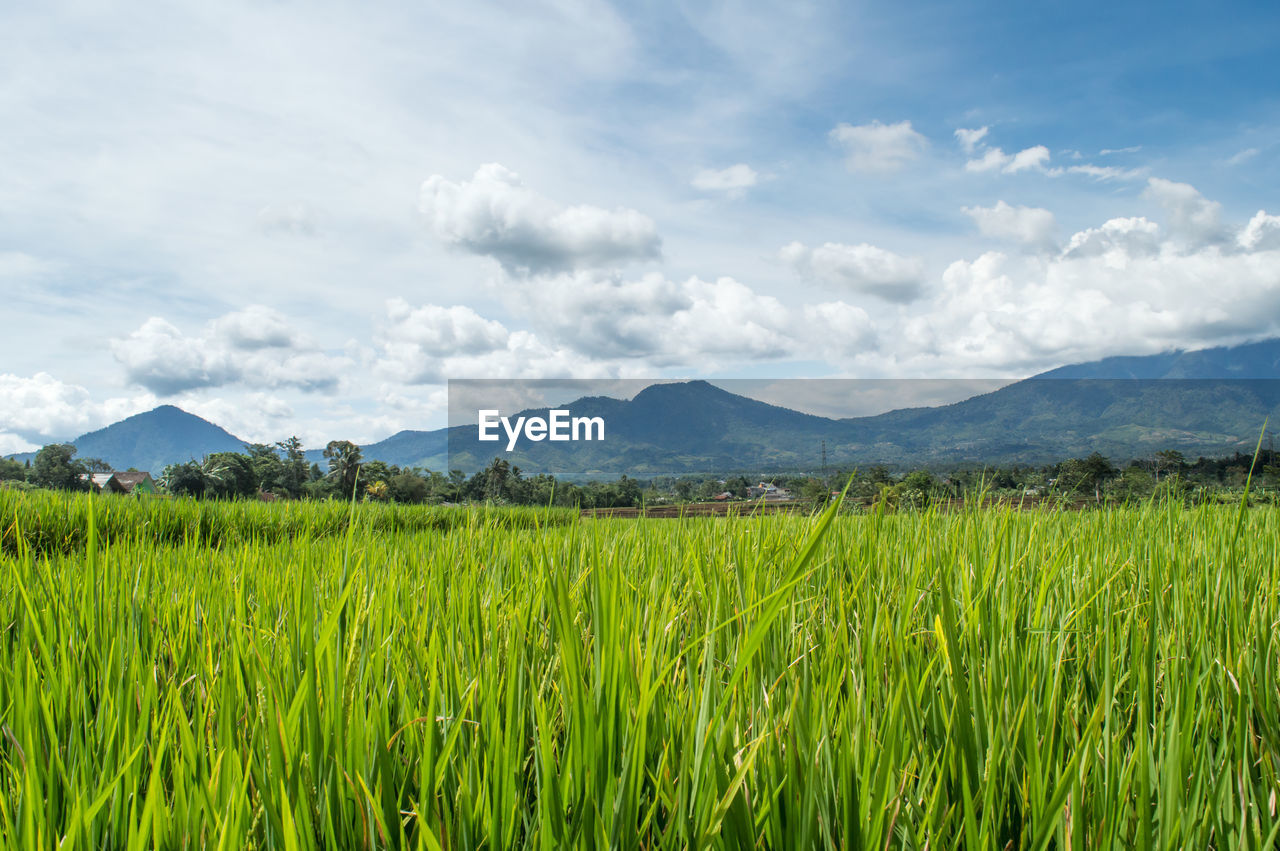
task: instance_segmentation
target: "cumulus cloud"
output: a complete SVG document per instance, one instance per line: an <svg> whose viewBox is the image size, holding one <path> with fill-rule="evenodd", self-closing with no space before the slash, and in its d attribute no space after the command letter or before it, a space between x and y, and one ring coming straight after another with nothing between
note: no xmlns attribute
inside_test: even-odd
<svg viewBox="0 0 1280 851"><path fill-rule="evenodd" d="M999 171L1006 174L1013 174L1025 171L1036 170L1042 171L1050 158L1050 151L1044 145L1037 145L1021 150L1014 154L1006 154L1001 148L995 147L986 149L981 157L966 162L966 170L972 172L982 172Z"/></svg>
<svg viewBox="0 0 1280 851"><path fill-rule="evenodd" d="M543 281L536 291L527 293L527 310L541 333L590 357L637 360L660 366L706 362L705 358L751 360L781 357L791 350L791 312L775 298L758 294L733 278L722 277L710 282L696 277L676 282L656 273L629 280L617 275L582 273Z"/></svg>
<svg viewBox="0 0 1280 851"><path fill-rule="evenodd" d="M927 145L927 138L913 129L911 122L906 120L888 125L876 121L863 125L840 124L830 132L830 138L846 150L848 167L851 171L887 173L897 171L919 156Z"/></svg>
<svg viewBox="0 0 1280 851"><path fill-rule="evenodd" d="M243 310L231 313L214 320L212 326L215 336L226 341L233 348L247 350L290 347L298 344L298 335L279 312L260 305L252 305Z"/></svg>
<svg viewBox="0 0 1280 851"><path fill-rule="evenodd" d="M1147 219L1116 219L1074 235L1062 255L1014 258L996 251L952 263L944 273L938 294L890 338L901 346L891 357L957 368L1028 370L1115 354L1145 354L1168 349L1232 343L1276 335L1280 330L1280 254L1264 250L1224 252L1215 244L1192 249L1160 238L1161 231Z"/></svg>
<svg viewBox="0 0 1280 851"><path fill-rule="evenodd" d="M253 306L211 321L201 334L188 335L162 317L151 317L127 337L112 341L113 355L124 367L129 381L163 397L194 390L235 384L269 388L288 387L304 390L334 390L348 358L328 355L301 338L280 314L265 307Z"/></svg>
<svg viewBox="0 0 1280 851"><path fill-rule="evenodd" d="M520 274L552 273L659 258L662 244L653 221L635 210L620 208L609 210L587 205L564 206L533 193L514 172L496 163L481 166L470 181L457 183L435 174L422 184L418 206L435 237L449 245L497 260L507 271Z"/></svg>
<svg viewBox="0 0 1280 851"><path fill-rule="evenodd" d="M446 307L428 304L415 308L403 299L396 298L389 301L387 306L390 332L394 339L412 341L426 353L435 356L455 354L478 354L493 351L505 347L510 334L501 323L483 318L469 307L459 306Z"/></svg>
<svg viewBox="0 0 1280 851"><path fill-rule="evenodd" d="M1015 241L1031 247L1042 249L1052 247L1057 226L1053 213L1046 209L1011 205L1001 200L993 207L963 207L961 211L973 219L984 236Z"/></svg>
<svg viewBox="0 0 1280 851"><path fill-rule="evenodd" d="M803 328L808 346L821 356L839 362L876 350L880 344L873 321L866 311L860 307L841 301L836 301L804 306L803 311Z"/></svg>
<svg viewBox="0 0 1280 851"><path fill-rule="evenodd" d="M29 377L0 373L0 454L33 450L49 440L67 440L123 417L150 407L155 401L153 397L116 398L100 402L94 401L85 387L64 382L47 373L41 372Z"/></svg>
<svg viewBox="0 0 1280 851"><path fill-rule="evenodd" d="M967 129L961 128L955 130L955 136L964 151L967 155L971 155L974 151L979 143L988 135L989 129L988 125L983 127L974 129Z"/></svg>
<svg viewBox="0 0 1280 851"><path fill-rule="evenodd" d="M792 242L781 249L779 257L801 275L841 289L873 295L891 302L909 302L919 297L923 287L924 266L920 259L901 256L891 251L867 244L850 245L830 242L811 248L799 242Z"/></svg>
<svg viewBox="0 0 1280 851"><path fill-rule="evenodd" d="M188 338L177 327L160 317L152 316L125 339L114 341L112 347L116 359L124 366L129 381L165 397L189 390L225 384L235 380L237 373L226 349L211 345L203 338Z"/></svg>
<svg viewBox="0 0 1280 851"><path fill-rule="evenodd" d="M1259 210L1237 237L1237 244L1246 251L1261 251L1280 250L1280 216L1270 215L1263 210Z"/></svg>
<svg viewBox="0 0 1280 851"><path fill-rule="evenodd" d="M47 373L40 372L30 378L9 374L0 374L0 430L31 435L64 434L84 423L82 410L89 402L89 393L85 387L63 383Z"/></svg>
<svg viewBox="0 0 1280 851"><path fill-rule="evenodd" d="M1217 202L1207 200L1191 185L1160 178L1150 178L1143 196L1158 203L1167 211L1169 232L1188 246L1194 248L1222 242L1227 239L1227 232L1221 221L1222 206Z"/></svg>
<svg viewBox="0 0 1280 851"><path fill-rule="evenodd" d="M1158 254L1160 250L1160 230L1157 224L1142 217L1113 218L1097 228L1089 228L1072 235L1062 255L1068 259L1109 256L1122 265L1131 257L1143 257Z"/></svg>
<svg viewBox="0 0 1280 851"><path fill-rule="evenodd" d="M498 321L485 318L467 307L426 304L415 307L401 299L391 299L387 305L387 319L383 329L377 371L390 381L404 385L438 384L452 378L490 378L599 377L611 375L616 371L611 365L586 357L563 346L549 345L532 332L523 330L512 331Z"/></svg>
<svg viewBox="0 0 1280 851"><path fill-rule="evenodd" d="M757 185L760 177L758 173L745 163L739 163L720 170L705 169L698 172L690 182L693 187L703 191L724 193L731 198L743 197L747 189Z"/></svg>

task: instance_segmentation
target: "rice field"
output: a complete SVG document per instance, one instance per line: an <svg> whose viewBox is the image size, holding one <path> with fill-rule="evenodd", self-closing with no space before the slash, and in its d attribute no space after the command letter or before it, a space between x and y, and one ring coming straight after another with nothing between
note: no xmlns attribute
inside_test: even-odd
<svg viewBox="0 0 1280 851"><path fill-rule="evenodd" d="M396 523L365 505L337 524L322 506L301 506L287 534L270 532L280 506L143 505L18 493L0 506L0 848L504 848L1272 848L1280 832L1280 511L1149 505L1080 513L978 509L941 513L608 520L535 510L420 509ZM217 537L174 530L220 528ZM109 511L139 512L129 523Z"/></svg>

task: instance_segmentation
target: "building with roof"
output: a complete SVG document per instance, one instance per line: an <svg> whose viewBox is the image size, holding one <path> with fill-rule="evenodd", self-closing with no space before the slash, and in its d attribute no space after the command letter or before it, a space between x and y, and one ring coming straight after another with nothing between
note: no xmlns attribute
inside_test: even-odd
<svg viewBox="0 0 1280 851"><path fill-rule="evenodd" d="M158 494L159 490L149 472L132 471L95 473L86 475L92 490L105 493L151 495Z"/></svg>

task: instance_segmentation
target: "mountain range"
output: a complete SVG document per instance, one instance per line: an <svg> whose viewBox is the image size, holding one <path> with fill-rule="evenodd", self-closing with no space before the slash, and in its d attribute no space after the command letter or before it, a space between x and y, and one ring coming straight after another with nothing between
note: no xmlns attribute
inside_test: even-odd
<svg viewBox="0 0 1280 851"><path fill-rule="evenodd" d="M650 385L628 401L594 395L564 404L576 416L601 416L608 425L605 442L521 442L512 454L501 451L505 443L479 443L475 425L428 431L407 430L362 447L363 457L404 466L475 471L499 455L528 472L550 472L565 476L640 476L738 470L781 470L815 468L824 456L830 465L943 465L961 463L1045 463L1098 451L1117 459L1145 456L1164 448L1178 449L1190 457L1251 450L1266 419L1280 420L1280 338L1241 346L1108 359L1067 366L946 406L906 408L868 417L833 419L772 405L729 392L704 381ZM164 466L217 452L242 450L244 442L215 425L168 404L74 439L80 457L99 457L119 469L134 467L159 473ZM312 449L307 458L324 466L322 450ZM544 409L522 412L526 416L547 416Z"/></svg>

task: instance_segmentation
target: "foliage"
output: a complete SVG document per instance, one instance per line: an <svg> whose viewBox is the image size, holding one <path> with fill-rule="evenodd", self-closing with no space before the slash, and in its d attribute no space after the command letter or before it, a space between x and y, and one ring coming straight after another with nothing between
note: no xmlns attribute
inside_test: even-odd
<svg viewBox="0 0 1280 851"><path fill-rule="evenodd" d="M380 526L394 506L359 505L349 536L258 537L278 517L307 515L316 523L341 504L168 503L21 493L0 504L3 529L94 509L96 530L116 529L109 543L79 526L84 548L40 559L24 549L0 557L0 621L9 625L0 649L0 844L6 847L545 848L1270 848L1280 831L1273 804L1280 787L1280 654L1273 625L1280 619L1280 513L1156 505L1079 513L956 512L810 518L542 523L546 510L394 509L459 519L439 531L393 531ZM166 508L229 529L218 549L199 536L158 544L151 526ZM495 521L506 516L531 521L517 529ZM115 511L136 512L117 528Z"/></svg>
<svg viewBox="0 0 1280 851"><path fill-rule="evenodd" d="M0 458L0 481L25 481L27 472L26 466L21 462L14 459Z"/></svg>
<svg viewBox="0 0 1280 851"><path fill-rule="evenodd" d="M329 464L329 477L334 480L338 488L338 492L344 499L355 493L355 489L361 466L362 454L360 448L352 442L343 440L329 441L323 453Z"/></svg>
<svg viewBox="0 0 1280 851"><path fill-rule="evenodd" d="M45 446L36 454L30 474L30 481L37 486L57 490L79 491L88 489L88 483L84 478L86 471L83 465L74 459L76 448L69 444L51 444Z"/></svg>

